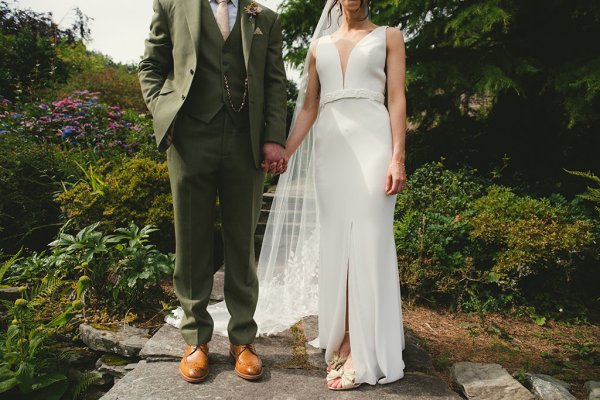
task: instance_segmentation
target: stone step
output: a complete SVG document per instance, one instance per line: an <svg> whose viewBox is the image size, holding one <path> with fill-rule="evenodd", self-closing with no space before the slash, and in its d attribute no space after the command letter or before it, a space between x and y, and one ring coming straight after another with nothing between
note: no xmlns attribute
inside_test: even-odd
<svg viewBox="0 0 600 400"><path fill-rule="evenodd" d="M328 390L325 385L325 373L317 370L287 369L268 368L259 382L250 382L239 378L233 371L233 365L221 364L213 365L206 381L199 384L190 384L181 379L178 372L178 362L147 362L143 361L123 378L105 395L100 399L105 400L150 400L195 399L300 399L304 400L319 399L387 399L410 400L461 400L458 396L449 391L444 382L438 378L420 373L407 373L401 380L391 384L374 386L364 385L354 391L338 392Z"/></svg>
<svg viewBox="0 0 600 400"><path fill-rule="evenodd" d="M454 384L464 395L466 399L481 400L534 400L535 396L530 392L508 373L501 365L493 363L457 362L451 368L451 374Z"/></svg>
<svg viewBox="0 0 600 400"><path fill-rule="evenodd" d="M182 398L263 399L343 399L460 400L459 396L448 388L447 384L435 375L429 355L419 345L411 331L406 331L406 348L402 354L406 365L404 377L398 381L387 385L363 386L356 390L342 393L328 390L325 385L325 365L323 352L306 344L317 336L318 320L315 315L304 319L297 325L298 330L295 334L289 329L277 335L257 338L255 344L265 367L263 379L255 382L246 381L236 376L228 356L229 339L215 334L209 344L210 374L205 383L195 384L186 383L179 375L178 365L186 345L178 329L166 324L148 341L139 354L143 359L134 369L117 382L102 399L107 400L127 399L132 400L152 399L159 400ZM303 345L304 351L298 349Z"/></svg>

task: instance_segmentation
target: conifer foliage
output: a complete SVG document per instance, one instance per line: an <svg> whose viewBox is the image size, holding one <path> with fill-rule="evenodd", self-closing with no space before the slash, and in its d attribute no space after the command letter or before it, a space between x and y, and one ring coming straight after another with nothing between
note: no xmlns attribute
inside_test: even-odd
<svg viewBox="0 0 600 400"><path fill-rule="evenodd" d="M399 26L405 35L407 59L407 90L408 110L413 134L409 136L409 161L412 168L444 156L447 165L471 165L491 174L501 169L504 183L524 187L534 193L545 194L557 191L570 194L581 191L580 183L564 172L563 168L600 172L598 162L600 115L600 5L596 0L552 0L546 1L490 0L371 0L371 19L379 25ZM288 62L301 66L314 25L322 9L323 1L287 0L282 6Z"/></svg>

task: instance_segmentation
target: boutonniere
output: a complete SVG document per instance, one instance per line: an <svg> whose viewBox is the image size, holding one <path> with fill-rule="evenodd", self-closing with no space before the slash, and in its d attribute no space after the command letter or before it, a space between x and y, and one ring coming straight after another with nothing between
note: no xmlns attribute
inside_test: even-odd
<svg viewBox="0 0 600 400"><path fill-rule="evenodd" d="M249 15L249 20L251 21L256 17L261 14L262 10L262 9L256 2L252 1L244 7L244 9L245 13Z"/></svg>

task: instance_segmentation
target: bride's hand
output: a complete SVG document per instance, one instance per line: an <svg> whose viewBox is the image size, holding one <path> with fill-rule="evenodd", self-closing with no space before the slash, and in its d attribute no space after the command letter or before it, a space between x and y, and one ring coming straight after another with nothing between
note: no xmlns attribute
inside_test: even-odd
<svg viewBox="0 0 600 400"><path fill-rule="evenodd" d="M289 160L290 159L292 154L289 153L288 149L285 149L282 161L283 161L282 166L280 170L280 173L283 173L287 171L288 164Z"/></svg>
<svg viewBox="0 0 600 400"><path fill-rule="evenodd" d="M385 190L387 195L393 195L399 193L404 189L406 182L406 178L405 165L396 161L391 161L388 168L386 180L386 186Z"/></svg>

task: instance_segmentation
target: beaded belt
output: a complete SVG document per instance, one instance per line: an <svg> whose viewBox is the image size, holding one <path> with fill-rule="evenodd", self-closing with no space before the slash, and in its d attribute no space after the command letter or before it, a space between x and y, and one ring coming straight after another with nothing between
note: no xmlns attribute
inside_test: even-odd
<svg viewBox="0 0 600 400"><path fill-rule="evenodd" d="M326 93L321 97L320 102L320 107L322 107L326 104L340 99L347 98L364 98L376 101L383 103L385 98L383 94L379 92L368 89L360 88L347 88Z"/></svg>

